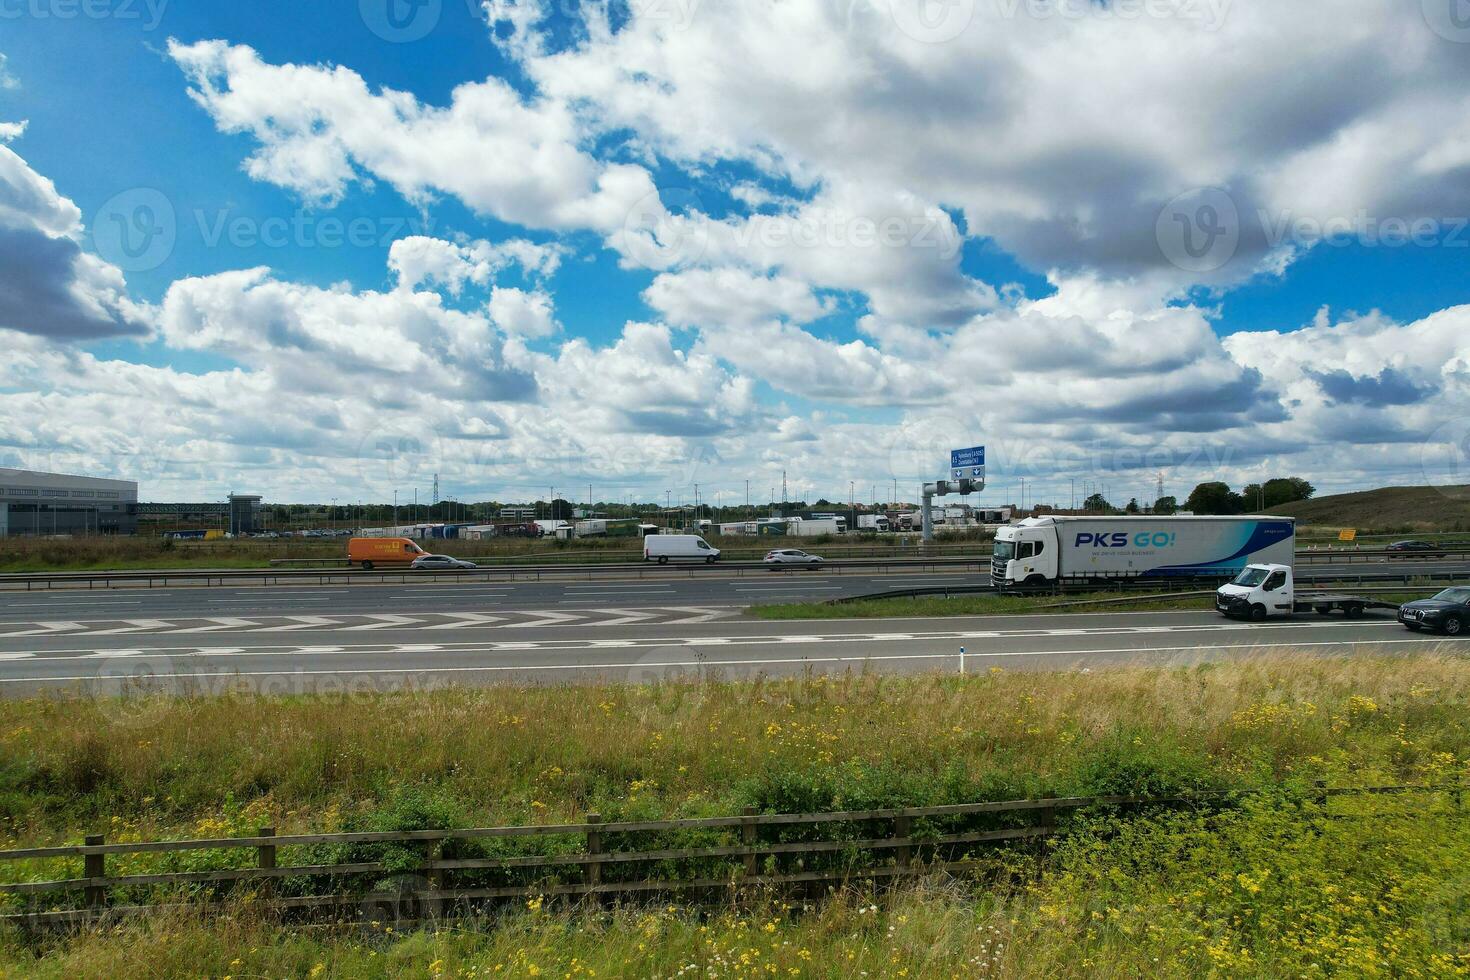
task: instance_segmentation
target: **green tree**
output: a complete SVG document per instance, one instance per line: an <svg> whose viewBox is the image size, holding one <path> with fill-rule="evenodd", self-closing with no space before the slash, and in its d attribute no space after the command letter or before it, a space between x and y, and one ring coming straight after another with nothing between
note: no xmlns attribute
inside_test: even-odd
<svg viewBox="0 0 1470 980"><path fill-rule="evenodd" d="M1177 499L1172 496L1165 496L1159 498L1156 502L1153 509L1155 514L1166 515L1173 515L1179 510Z"/></svg>
<svg viewBox="0 0 1470 980"><path fill-rule="evenodd" d="M1086 498L1083 503L1083 509L1088 512L1097 513L1112 513L1115 509L1106 499L1101 493L1094 493Z"/></svg>
<svg viewBox="0 0 1470 980"><path fill-rule="evenodd" d="M1233 493L1226 483L1215 481L1198 484L1185 503L1185 509L1193 513L1203 515L1227 515L1241 513L1244 508L1244 503L1240 495Z"/></svg>
<svg viewBox="0 0 1470 980"><path fill-rule="evenodd" d="M1266 508L1307 500L1315 494L1315 487L1304 479L1295 477L1268 480L1263 487Z"/></svg>
<svg viewBox="0 0 1470 980"><path fill-rule="evenodd" d="M1137 498L1131 498L1125 508L1126 513L1133 514L1137 514L1141 512L1141 508Z"/></svg>

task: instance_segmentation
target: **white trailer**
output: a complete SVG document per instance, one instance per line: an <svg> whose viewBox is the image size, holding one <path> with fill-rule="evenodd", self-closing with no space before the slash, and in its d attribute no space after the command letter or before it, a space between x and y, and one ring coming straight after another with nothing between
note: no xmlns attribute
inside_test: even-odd
<svg viewBox="0 0 1470 980"><path fill-rule="evenodd" d="M890 528L889 519L884 515L858 515L858 530L865 531L888 532Z"/></svg>
<svg viewBox="0 0 1470 980"><path fill-rule="evenodd" d="M1294 519L1264 516L1196 517L1082 517L1050 516L1029 519L998 529L992 560L992 582L999 588L1031 588L1126 579L1159 578L1232 578L1249 564L1293 564L1295 549Z"/></svg>
<svg viewBox="0 0 1470 980"><path fill-rule="evenodd" d="M813 537L824 535L837 535L844 532L843 523L836 519L809 519L811 520L792 521L788 527L788 534L795 536Z"/></svg>

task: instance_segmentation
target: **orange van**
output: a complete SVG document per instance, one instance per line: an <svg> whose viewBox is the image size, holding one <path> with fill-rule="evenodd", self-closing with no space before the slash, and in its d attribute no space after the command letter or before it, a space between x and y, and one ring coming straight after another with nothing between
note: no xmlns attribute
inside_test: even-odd
<svg viewBox="0 0 1470 980"><path fill-rule="evenodd" d="M427 554L416 542L407 538L396 537L394 538L351 538L348 543L348 560L350 565L359 565L366 570L371 570L377 565L406 565Z"/></svg>

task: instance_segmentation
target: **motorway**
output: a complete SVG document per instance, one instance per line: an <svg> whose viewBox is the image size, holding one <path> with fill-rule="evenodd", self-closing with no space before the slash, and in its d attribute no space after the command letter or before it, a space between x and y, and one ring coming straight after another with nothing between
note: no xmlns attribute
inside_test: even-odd
<svg viewBox="0 0 1470 980"><path fill-rule="evenodd" d="M967 670L991 667L1078 669L1124 662L1179 663L1245 655L1279 644L1313 654L1390 653L1470 647L1409 634L1388 617L1349 621L1308 616L1287 623L1241 624L1201 611L924 619L769 622L745 618L741 610L752 603L819 599L928 585L955 586L983 581L979 572L733 574L714 569L641 578L569 577L562 581L164 589L0 593L0 696L60 688L99 693L145 689L181 693L247 689L286 693L428 687L450 683L563 682L597 679L645 681L669 677L742 677L814 672L959 670L959 647L966 647ZM1394 562L1393 572L1414 571Z"/></svg>

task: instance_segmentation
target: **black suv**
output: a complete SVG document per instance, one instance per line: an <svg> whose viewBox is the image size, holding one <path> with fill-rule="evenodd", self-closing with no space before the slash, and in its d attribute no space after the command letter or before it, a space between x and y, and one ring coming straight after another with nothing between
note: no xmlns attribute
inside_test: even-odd
<svg viewBox="0 0 1470 980"><path fill-rule="evenodd" d="M1398 614L1398 619L1410 630L1416 632L1425 629L1437 630L1452 638L1462 636L1470 622L1470 587L1462 586L1445 589L1433 597L1404 604Z"/></svg>

